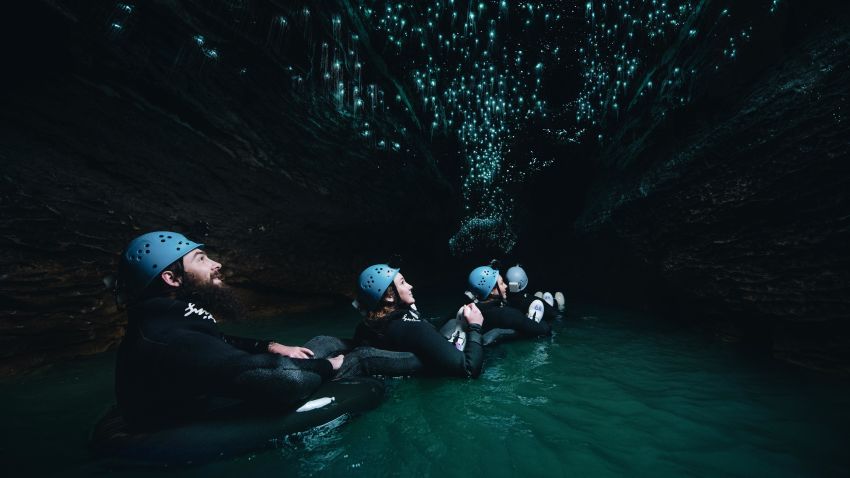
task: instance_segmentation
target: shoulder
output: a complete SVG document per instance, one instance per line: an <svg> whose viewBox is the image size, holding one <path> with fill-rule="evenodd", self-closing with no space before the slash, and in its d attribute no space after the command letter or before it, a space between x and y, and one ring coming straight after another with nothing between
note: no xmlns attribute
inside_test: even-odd
<svg viewBox="0 0 850 478"><path fill-rule="evenodd" d="M392 323L400 324L408 326L421 324L425 324L426 322L420 318L419 312L415 309L406 309L394 313L390 320L391 324Z"/></svg>
<svg viewBox="0 0 850 478"><path fill-rule="evenodd" d="M476 304L479 309L483 311L486 310L491 310L498 309L502 307L502 303L500 300L492 299L488 299L486 300L480 301Z"/></svg>
<svg viewBox="0 0 850 478"><path fill-rule="evenodd" d="M388 324L415 322L421 321L417 309L412 309L404 308L393 311L380 320L382 322Z"/></svg>
<svg viewBox="0 0 850 478"><path fill-rule="evenodd" d="M131 322L136 323L167 322L179 321L181 323L185 323L187 319L198 319L198 321L191 321L191 323L204 323L215 324L215 319L211 313L199 305L181 300L172 299L165 297L158 297L146 300L134 305L128 312L128 317Z"/></svg>
<svg viewBox="0 0 850 478"><path fill-rule="evenodd" d="M355 339L359 341L372 337L374 334L374 329L364 320L360 321L355 328Z"/></svg>
<svg viewBox="0 0 850 478"><path fill-rule="evenodd" d="M436 332L436 328L429 322L420 318L417 314L405 313L396 320L393 320L389 326L394 332L403 336L414 336L419 337L424 333Z"/></svg>
<svg viewBox="0 0 850 478"><path fill-rule="evenodd" d="M433 328L427 321L420 319L418 313L414 310L403 309L392 313L381 320L374 324L369 324L362 322L358 327L356 332L359 332L361 337L379 336L383 339L391 340L402 340L402 338L426 326Z"/></svg>
<svg viewBox="0 0 850 478"><path fill-rule="evenodd" d="M128 314L131 318L147 318L155 316L164 316L180 314L185 310L188 304L184 301L177 300L166 297L158 297L145 300L131 306L128 310Z"/></svg>

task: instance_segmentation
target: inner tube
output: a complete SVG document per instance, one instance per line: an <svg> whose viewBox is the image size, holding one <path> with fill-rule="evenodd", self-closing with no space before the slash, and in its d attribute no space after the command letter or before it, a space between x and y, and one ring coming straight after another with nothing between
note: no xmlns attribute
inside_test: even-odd
<svg viewBox="0 0 850 478"><path fill-rule="evenodd" d="M152 432L130 432L114 406L95 426L90 443L91 452L108 467L161 467L195 465L240 455L253 451L274 447L285 436L301 432L375 408L384 396L384 384L376 379L362 377L337 380L324 383L305 401L281 413L258 409L245 403L229 408L210 419Z"/></svg>

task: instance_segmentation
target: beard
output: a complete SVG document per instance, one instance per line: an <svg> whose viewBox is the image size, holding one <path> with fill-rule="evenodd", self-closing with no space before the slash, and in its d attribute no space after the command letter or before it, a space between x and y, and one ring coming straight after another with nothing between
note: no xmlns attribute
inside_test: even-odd
<svg viewBox="0 0 850 478"><path fill-rule="evenodd" d="M222 318L226 321L238 320L244 318L246 314L246 309L242 302L237 298L232 289L222 282L215 284L198 280L194 275L186 273L182 284L177 291L177 298L201 306L209 311L216 317ZM219 273L210 278L222 279Z"/></svg>

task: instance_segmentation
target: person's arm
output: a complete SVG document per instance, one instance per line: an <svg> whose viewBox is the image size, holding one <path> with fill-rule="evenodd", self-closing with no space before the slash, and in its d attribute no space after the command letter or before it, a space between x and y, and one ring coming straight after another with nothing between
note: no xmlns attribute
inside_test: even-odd
<svg viewBox="0 0 850 478"><path fill-rule="evenodd" d="M467 341L464 351L457 350L454 345L449 342L431 325L426 322L412 322L399 324L403 329L399 340L406 350L413 352L423 363L425 367L439 373L453 376L477 378L481 372L483 360L483 352L480 325L471 324L467 333Z"/></svg>
<svg viewBox="0 0 850 478"><path fill-rule="evenodd" d="M437 330L441 330L449 321L455 318L455 315L447 315L443 316L440 316L425 318L425 320L433 325Z"/></svg>
<svg viewBox="0 0 850 478"><path fill-rule="evenodd" d="M226 343L241 350L254 354L263 353L271 353L293 358L304 359L313 357L313 352L308 348L296 346L289 346L278 343L274 341L253 339L229 335L222 335L222 340Z"/></svg>
<svg viewBox="0 0 850 478"><path fill-rule="evenodd" d="M467 371L467 375L473 378L477 378L481 374L483 363L483 350L482 327L480 324L469 324L469 328L467 332L467 342L464 350L465 362L465 367Z"/></svg>
<svg viewBox="0 0 850 478"><path fill-rule="evenodd" d="M226 343L243 351L254 354L259 353L264 353L268 352L268 348L272 341L268 340L263 340L222 334L222 340Z"/></svg>
<svg viewBox="0 0 850 478"><path fill-rule="evenodd" d="M512 307L492 307L487 309L483 312L488 323L498 324L498 328L506 328L516 330L520 335L532 337L551 334L551 326L546 322L542 321L538 322L529 318L522 312Z"/></svg>
<svg viewBox="0 0 850 478"><path fill-rule="evenodd" d="M333 366L329 360L321 359L299 360L272 354L253 354L232 346L214 335L191 330L182 332L167 343L158 342L152 345L151 367L169 375L172 381L191 393L232 397L277 406L286 406L305 399L325 380L333 375Z"/></svg>
<svg viewBox="0 0 850 478"><path fill-rule="evenodd" d="M341 354L346 353L351 350L354 346L351 339L343 339L332 336L315 336L302 346L313 353L312 358L327 358Z"/></svg>

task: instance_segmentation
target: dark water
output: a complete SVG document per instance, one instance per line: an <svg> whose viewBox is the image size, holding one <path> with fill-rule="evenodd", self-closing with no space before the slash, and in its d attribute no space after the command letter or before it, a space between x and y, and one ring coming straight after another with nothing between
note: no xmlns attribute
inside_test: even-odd
<svg viewBox="0 0 850 478"><path fill-rule="evenodd" d="M165 472L165 476L513 476L849 476L850 386L746 354L733 345L715 342L676 325L622 310L578 304L571 309L569 319L555 324L555 334L550 339L504 344L487 351L484 375L477 381L450 379L391 379L385 403L370 413L307 434L278 448L224 462ZM112 353L75 361L0 386L3 413L2 460L9 476L34 475L76 476L105 473L102 467L88 458L85 446L89 429L112 400ZM323 312L226 326L226 331L298 344L319 333L348 336L357 318L350 308ZM164 472L121 471L109 475L138 476Z"/></svg>

